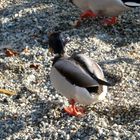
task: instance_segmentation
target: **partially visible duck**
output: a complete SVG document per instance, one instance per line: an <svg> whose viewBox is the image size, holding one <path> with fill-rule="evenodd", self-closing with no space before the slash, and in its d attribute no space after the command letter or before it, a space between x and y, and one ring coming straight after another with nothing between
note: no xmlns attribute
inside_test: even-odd
<svg viewBox="0 0 140 140"><path fill-rule="evenodd" d="M59 91L63 96L67 97L70 103L70 106L66 107L64 107L64 109L68 114L76 116L80 116L84 113L84 109L75 105L76 102L81 103L79 104L89 105L100 101L104 99L107 93L107 88L110 84L105 78L102 70L100 66L93 60L83 54L76 54L76 53L71 56L69 56L65 53L64 49L66 42L64 38L62 38L61 33L54 33L49 36L49 50L56 55L53 60L53 63L50 74L50 79L55 89Z"/></svg>
<svg viewBox="0 0 140 140"><path fill-rule="evenodd" d="M81 9L82 12L83 10L83 12L80 17L80 19L83 19L89 17L104 16L111 17L113 18L109 19L104 20L104 24L111 25L115 24L117 22L116 17L117 16L121 14L121 13L130 9L136 7L140 6L140 0L70 0L70 2L71 2ZM80 22L80 21L81 20L77 21Z"/></svg>

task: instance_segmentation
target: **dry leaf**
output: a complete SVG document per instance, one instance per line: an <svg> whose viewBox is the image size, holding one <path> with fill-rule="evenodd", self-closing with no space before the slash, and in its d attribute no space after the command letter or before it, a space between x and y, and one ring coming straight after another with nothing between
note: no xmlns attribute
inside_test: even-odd
<svg viewBox="0 0 140 140"><path fill-rule="evenodd" d="M30 51L28 47L25 47L23 50L24 53L29 53Z"/></svg>
<svg viewBox="0 0 140 140"><path fill-rule="evenodd" d="M140 55L135 51L132 51L128 53L136 59L140 59Z"/></svg>
<svg viewBox="0 0 140 140"><path fill-rule="evenodd" d="M38 35L31 35L31 38L35 39L38 38Z"/></svg>
<svg viewBox="0 0 140 140"><path fill-rule="evenodd" d="M16 93L15 92L3 89L0 89L0 93L8 95L15 95Z"/></svg>
<svg viewBox="0 0 140 140"><path fill-rule="evenodd" d="M37 64L32 64L31 63L30 68L36 69L34 70L38 69L39 65Z"/></svg>
<svg viewBox="0 0 140 140"><path fill-rule="evenodd" d="M18 54L19 53L11 49L6 48L5 51L6 56L9 57L17 56Z"/></svg>

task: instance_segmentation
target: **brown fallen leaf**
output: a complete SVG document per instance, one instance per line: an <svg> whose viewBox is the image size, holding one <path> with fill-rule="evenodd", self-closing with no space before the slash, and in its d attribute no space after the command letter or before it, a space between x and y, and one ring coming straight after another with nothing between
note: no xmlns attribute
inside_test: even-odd
<svg viewBox="0 0 140 140"><path fill-rule="evenodd" d="M140 55L135 51L132 51L128 53L130 54L130 55L136 59L140 59Z"/></svg>
<svg viewBox="0 0 140 140"><path fill-rule="evenodd" d="M30 36L32 37L30 38L33 38L34 39L39 37L40 36L35 34Z"/></svg>
<svg viewBox="0 0 140 140"><path fill-rule="evenodd" d="M11 49L6 48L5 51L6 56L9 57L17 56L18 54L19 53Z"/></svg>
<svg viewBox="0 0 140 140"><path fill-rule="evenodd" d="M37 64L32 64L31 63L30 68L36 69L34 70L38 69L39 65Z"/></svg>
<svg viewBox="0 0 140 140"><path fill-rule="evenodd" d="M15 95L16 93L15 92L3 89L0 89L0 93L5 94L10 96L11 95Z"/></svg>
<svg viewBox="0 0 140 140"><path fill-rule="evenodd" d="M24 53L29 53L30 51L28 47L25 47L23 50Z"/></svg>

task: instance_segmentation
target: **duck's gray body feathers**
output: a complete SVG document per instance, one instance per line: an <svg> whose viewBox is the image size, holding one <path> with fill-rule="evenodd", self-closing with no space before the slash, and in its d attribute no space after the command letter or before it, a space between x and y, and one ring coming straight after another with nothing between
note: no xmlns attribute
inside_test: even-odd
<svg viewBox="0 0 140 140"><path fill-rule="evenodd" d="M102 70L98 64L87 57L83 55L79 54L75 55L71 56L73 57L66 58L66 57L58 59L57 60L53 65L50 75L50 80L51 78L52 83L56 89L69 99L74 99L78 102L82 104L88 105L89 104L94 103L102 99L106 96L107 91L107 87L106 85L108 84L104 77L103 71ZM104 83L100 84L101 80ZM93 77L91 76L94 75Z"/></svg>

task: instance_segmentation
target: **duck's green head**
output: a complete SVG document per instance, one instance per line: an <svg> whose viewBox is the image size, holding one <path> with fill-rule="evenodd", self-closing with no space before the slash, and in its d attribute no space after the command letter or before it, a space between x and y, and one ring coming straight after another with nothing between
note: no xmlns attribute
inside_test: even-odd
<svg viewBox="0 0 140 140"><path fill-rule="evenodd" d="M54 32L56 33L51 33L48 38L49 50L51 53L58 54L64 54L64 48L67 42L70 40L67 34L63 34L59 32Z"/></svg>

